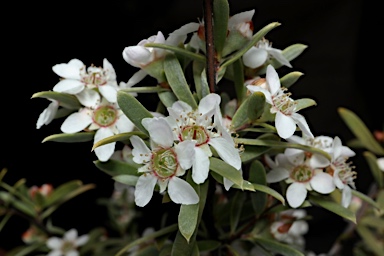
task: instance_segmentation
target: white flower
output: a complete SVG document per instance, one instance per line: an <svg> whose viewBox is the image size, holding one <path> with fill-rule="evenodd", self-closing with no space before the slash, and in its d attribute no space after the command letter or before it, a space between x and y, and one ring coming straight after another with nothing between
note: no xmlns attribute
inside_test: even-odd
<svg viewBox="0 0 384 256"><path fill-rule="evenodd" d="M355 156L355 152L347 147L342 145L340 138L336 136L333 141L331 150L329 150L332 158L331 165L327 168L327 172L333 175L334 182L337 188L342 191L342 198L341 203L343 207L347 208L352 200L352 194L351 187L355 189L354 179L356 178L356 172L352 171L351 164L347 162L348 158Z"/></svg>
<svg viewBox="0 0 384 256"><path fill-rule="evenodd" d="M307 191L312 189L321 194L328 194L335 190L335 185L332 176L316 166L310 164L314 164L306 160L305 151L300 154L291 155L281 154L283 153L277 154L274 163L267 155L268 163L272 169L267 174L267 181L270 183L278 182L284 180L290 184L287 189L286 194L288 204L293 208L297 208L303 203L307 196Z"/></svg>
<svg viewBox="0 0 384 256"><path fill-rule="evenodd" d="M266 102L271 105L270 113L276 114L275 119L275 125L279 136L284 139L288 138L293 135L296 129L296 124L304 134L312 138L314 137L311 132L307 123L304 117L300 114L296 113L296 105L295 101L290 98L290 94L286 94L281 87L280 81L278 75L276 71L272 65L268 65L266 73L266 83L259 85L247 85L247 88L253 93L258 91L263 92L266 98Z"/></svg>
<svg viewBox="0 0 384 256"><path fill-rule="evenodd" d="M300 248L304 248L305 244L304 236L308 231L308 223L302 219L306 217L306 211L302 209L291 209L279 213L276 218L276 220L272 223L270 227L270 231L275 239L292 245Z"/></svg>
<svg viewBox="0 0 384 256"><path fill-rule="evenodd" d="M216 150L221 159L238 170L241 168L241 161L239 151L235 146L234 141L222 124L222 118L219 107L221 99L219 95L212 93L204 97L200 102L197 110L193 110L191 106L182 101L178 101L168 108L169 116L167 120L171 126L174 133L174 139L182 142L187 141L195 141L196 143L192 169L192 177L194 182L198 184L202 183L207 179L209 171L209 159L212 155L210 145ZM211 121L214 115L214 122Z"/></svg>
<svg viewBox="0 0 384 256"><path fill-rule="evenodd" d="M87 235L83 235L79 237L78 238L78 233L76 229L71 229L65 233L63 237L64 238L53 237L49 238L46 243L47 247L51 249L52 251L47 254L47 256L79 256L79 251L78 253L77 248L83 245L88 242L89 236Z"/></svg>
<svg viewBox="0 0 384 256"><path fill-rule="evenodd" d="M118 106L117 103L111 103L104 99L102 102L98 104L93 108L84 107L77 112L73 113L67 117L61 126L61 131L64 133L76 133L85 130L96 130L94 138L94 144L103 139L120 133L129 132L134 129L134 125L122 111ZM114 152L116 142L112 142L96 148L95 153L100 161L108 161Z"/></svg>
<svg viewBox="0 0 384 256"><path fill-rule="evenodd" d="M251 68L256 68L262 66L268 59L272 57L274 58L282 64L291 68L292 66L288 60L286 59L282 53L282 50L278 49L272 47L272 43L271 43L267 40L264 37L262 40L258 41L258 43L254 46L249 49L242 57L244 65Z"/></svg>
<svg viewBox="0 0 384 256"><path fill-rule="evenodd" d="M84 106L90 107L95 105L100 99L99 93L93 89L97 89L103 97L105 97L108 101L113 103L117 101L117 92L118 88L116 80L116 74L114 68L108 60L104 58L102 67L89 66L87 70L83 62L77 59L73 59L66 63L58 64L52 67L53 71L62 78L54 87L52 91L71 94L75 95Z"/></svg>
<svg viewBox="0 0 384 256"><path fill-rule="evenodd" d="M251 10L239 13L232 16L228 19L228 29L230 34L232 30L233 31L237 31L241 33L244 37L249 39L252 37L253 33L253 24L252 19L255 12L254 8L253 10Z"/></svg>
<svg viewBox="0 0 384 256"><path fill-rule="evenodd" d="M379 169L383 171L384 173L384 157L379 158L377 159L377 163L379 167Z"/></svg>
<svg viewBox="0 0 384 256"><path fill-rule="evenodd" d="M130 138L133 148L132 152L133 156L133 161L139 164L144 164L144 166L138 169L138 172L143 173L138 179L135 189L135 201L136 205L142 207L148 204L152 197L155 185L159 184L161 194L167 189L170 199L177 204L196 204L199 200L197 193L189 183L178 177L185 174L185 171L191 167L194 154L193 149L196 143L192 141L186 141L174 144L173 134L169 125L165 119L161 117L155 117L153 118L144 118L142 121L143 126L148 130L151 141L151 149L149 149L141 138L135 135Z"/></svg>
<svg viewBox="0 0 384 256"><path fill-rule="evenodd" d="M36 124L36 128L39 129L40 129L42 125L48 125L54 119L56 114L59 107L59 102L55 100L49 99L51 102L45 110L40 114Z"/></svg>

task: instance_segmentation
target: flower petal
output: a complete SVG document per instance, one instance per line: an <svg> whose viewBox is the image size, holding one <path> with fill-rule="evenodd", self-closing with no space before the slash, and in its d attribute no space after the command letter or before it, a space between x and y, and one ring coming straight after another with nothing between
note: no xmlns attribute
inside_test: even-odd
<svg viewBox="0 0 384 256"><path fill-rule="evenodd" d="M40 129L43 124L48 125L54 118L56 114L59 107L59 105L58 101L54 100L55 101L52 101L44 111L40 114L36 124L36 128L39 129Z"/></svg>
<svg viewBox="0 0 384 256"><path fill-rule="evenodd" d="M60 249L61 245L62 245L63 241L61 238L55 237L51 237L47 240L46 245L51 249Z"/></svg>
<svg viewBox="0 0 384 256"><path fill-rule="evenodd" d="M144 70L141 69L132 75L132 76L124 86L121 86L121 90L122 89L130 88L135 85L141 81L146 77L148 73Z"/></svg>
<svg viewBox="0 0 384 256"><path fill-rule="evenodd" d="M115 149L116 142L112 142L107 144L106 144L99 147L95 148L95 153L99 160L103 162L108 161L112 155ZM114 134L110 128L102 127L96 131L94 138L94 143L95 143L103 139L111 136L114 135Z"/></svg>
<svg viewBox="0 0 384 256"><path fill-rule="evenodd" d="M69 62L67 63L57 64L52 67L52 69L55 73L61 77L68 79L74 79L79 80L81 79L80 70L80 69L84 67L84 66L83 62L77 59L73 59Z"/></svg>
<svg viewBox="0 0 384 256"><path fill-rule="evenodd" d="M203 97L199 103L198 110L202 115L204 115L211 111L216 110L216 106L219 106L221 99L219 95L215 93L211 93Z"/></svg>
<svg viewBox="0 0 384 256"><path fill-rule="evenodd" d="M156 117L152 118L144 118L142 121L143 126L148 130L151 140L152 140L157 144L162 146L166 148L171 147L172 147L174 143L172 130L165 118L159 118Z"/></svg>
<svg viewBox="0 0 384 256"><path fill-rule="evenodd" d="M135 126L132 122L125 114L121 114L115 124L120 134L121 133L130 132L134 130Z"/></svg>
<svg viewBox="0 0 384 256"><path fill-rule="evenodd" d="M307 195L307 190L304 184L300 183L294 182L287 188L287 190L286 194L288 203L292 208L296 208L300 206L304 201Z"/></svg>
<svg viewBox="0 0 384 256"><path fill-rule="evenodd" d="M328 194L335 190L335 186L332 176L327 173L321 172L313 176L310 182L311 187L317 192L324 194Z"/></svg>
<svg viewBox="0 0 384 256"><path fill-rule="evenodd" d="M305 117L300 114L296 113L292 113L291 116L295 121L302 132L306 135L311 138L314 138L314 136L310 130L310 129L307 123Z"/></svg>
<svg viewBox="0 0 384 256"><path fill-rule="evenodd" d="M83 130L90 125L93 121L88 109L83 109L83 110L79 112L73 113L67 117L61 126L61 131L64 133L74 133L79 132Z"/></svg>
<svg viewBox="0 0 384 256"><path fill-rule="evenodd" d="M286 57L282 54L282 50L273 48L269 48L268 51L268 53L274 57L277 61L286 66L292 68L292 66Z"/></svg>
<svg viewBox="0 0 384 256"><path fill-rule="evenodd" d="M244 65L253 69L261 66L265 63L268 57L268 52L264 49L257 48L255 47L251 47L242 57Z"/></svg>
<svg viewBox="0 0 384 256"><path fill-rule="evenodd" d="M138 179L135 188L135 202L137 206L142 207L143 207L148 204L148 203L151 199L152 198L155 185L156 185L157 179L154 175L150 174L142 174Z"/></svg>
<svg viewBox="0 0 384 256"><path fill-rule="evenodd" d="M94 90L86 88L83 90L75 95L81 104L87 107L92 108L96 106L100 101L100 94Z"/></svg>
<svg viewBox="0 0 384 256"><path fill-rule="evenodd" d="M207 179L209 171L209 164L210 166L209 158L205 151L199 147L195 147L195 156L193 159L194 161L192 169L192 177L193 181L197 184L201 184L202 183Z"/></svg>
<svg viewBox="0 0 384 256"><path fill-rule="evenodd" d="M269 88L269 90L273 96L279 89L280 91L281 86L279 77L275 69L272 65L268 65L266 73L266 78Z"/></svg>
<svg viewBox="0 0 384 256"><path fill-rule="evenodd" d="M182 204L186 205L195 204L199 202L199 197L194 189L189 183L184 180L174 176L169 180L168 187L168 193L172 201L178 204Z"/></svg>
<svg viewBox="0 0 384 256"><path fill-rule="evenodd" d="M345 185L342 191L342 198L341 203L343 207L348 208L349 204L350 205L352 198L352 192L350 187L346 185L346 187Z"/></svg>
<svg viewBox="0 0 384 256"><path fill-rule="evenodd" d="M289 116L284 115L284 114L279 111L276 113L275 120L275 125L279 136L284 139L288 138L293 135L296 129L296 124L293 119Z"/></svg>
<svg viewBox="0 0 384 256"><path fill-rule="evenodd" d="M281 181L287 179L289 176L289 171L284 168L280 167L276 167L267 173L266 178L268 183L273 183Z"/></svg>
<svg viewBox="0 0 384 256"><path fill-rule="evenodd" d="M78 80L68 79L65 79L61 80L54 86L52 90L56 92L72 94L76 94L82 91L85 87L84 83Z"/></svg>
<svg viewBox="0 0 384 256"><path fill-rule="evenodd" d="M101 94L102 95L110 102L113 103L117 102L117 89L114 87L108 84L106 84L98 87Z"/></svg>
<svg viewBox="0 0 384 256"><path fill-rule="evenodd" d="M128 46L130 47L126 47L123 51L123 57L126 62L135 67L141 67L141 65L143 65L147 64L151 61L152 57L152 55L150 51L146 48L142 46Z"/></svg>
<svg viewBox="0 0 384 256"><path fill-rule="evenodd" d="M78 231L75 229L73 228L69 230L64 234L64 240L71 241L75 241L77 239L78 235Z"/></svg>
<svg viewBox="0 0 384 256"><path fill-rule="evenodd" d="M108 80L111 81L116 80L116 74L115 70L110 62L105 58L103 60L103 67L104 71L106 71L108 75Z"/></svg>
<svg viewBox="0 0 384 256"><path fill-rule="evenodd" d="M216 150L218 154L224 161L232 166L238 171L241 167L241 160L238 149L234 148L234 144L230 143L225 139L221 137L215 137L217 138L213 138L207 143L210 145Z"/></svg>
<svg viewBox="0 0 384 256"><path fill-rule="evenodd" d="M89 238L89 235L83 235L79 237L78 237L75 242L76 247L77 246L81 246L88 242Z"/></svg>
<svg viewBox="0 0 384 256"><path fill-rule="evenodd" d="M182 169L186 170L192 167L193 161L195 158L195 146L196 142L194 141L184 141L179 143L175 146L175 150L177 155L177 159Z"/></svg>
<svg viewBox="0 0 384 256"><path fill-rule="evenodd" d="M130 137L130 141L132 145L133 149L132 150L133 160L135 163L142 164L147 162L150 161L152 154L150 150L146 145L142 139L136 135L134 135Z"/></svg>
<svg viewBox="0 0 384 256"><path fill-rule="evenodd" d="M253 16L255 12L254 8L253 10L246 11L238 13L232 16L228 19L228 29L231 30L235 28L238 24L252 21Z"/></svg>

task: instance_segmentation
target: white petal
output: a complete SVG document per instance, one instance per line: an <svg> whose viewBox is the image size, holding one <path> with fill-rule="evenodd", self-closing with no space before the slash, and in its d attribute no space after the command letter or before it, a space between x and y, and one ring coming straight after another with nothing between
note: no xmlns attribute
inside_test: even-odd
<svg viewBox="0 0 384 256"><path fill-rule="evenodd" d="M184 180L175 176L170 179L168 186L168 193L172 201L178 204L182 204L186 205L195 204L199 202L199 198L196 192L190 184Z"/></svg>
<svg viewBox="0 0 384 256"><path fill-rule="evenodd" d="M127 62L133 66L138 67L142 65L148 64L151 60L152 58L151 52L146 48L142 46L129 46L124 49L123 53L123 57Z"/></svg>
<svg viewBox="0 0 384 256"><path fill-rule="evenodd" d="M82 111L74 113L73 113L67 117L61 126L61 131L64 133L74 133L79 132L83 130L87 127L93 122L92 119L91 115L89 115L88 111Z"/></svg>
<svg viewBox="0 0 384 256"><path fill-rule="evenodd" d="M286 193L288 203L292 208L296 208L300 206L304 201L307 195L307 189L306 189L304 184L295 182L290 185L289 186Z"/></svg>
<svg viewBox="0 0 384 256"><path fill-rule="evenodd" d="M234 183L234 182L224 177L223 178L223 184L226 191L230 191L229 190L232 186Z"/></svg>
<svg viewBox="0 0 384 256"><path fill-rule="evenodd" d="M349 204L350 205L352 198L352 192L350 187L346 185L342 191L342 198L341 203L343 207L348 208Z"/></svg>
<svg viewBox="0 0 384 256"><path fill-rule="evenodd" d="M380 157L382 158L378 158L377 161L377 162L379 169L383 171L384 173L384 157Z"/></svg>
<svg viewBox="0 0 384 256"><path fill-rule="evenodd" d="M135 85L141 81L147 76L147 72L143 70L140 70L133 74L132 77L128 80L127 84L121 89L130 88Z"/></svg>
<svg viewBox="0 0 384 256"><path fill-rule="evenodd" d="M84 83L78 80L68 79L64 79L60 81L53 87L53 91L58 92L72 94L76 94L82 91L85 87Z"/></svg>
<svg viewBox="0 0 384 256"><path fill-rule="evenodd" d="M280 82L279 77L276 71L272 65L268 65L266 73L266 78L271 94L274 95L279 89L280 91L281 86Z"/></svg>
<svg viewBox="0 0 384 256"><path fill-rule="evenodd" d="M175 150L177 155L177 159L180 164L181 168L185 170L189 169L192 165L195 158L195 146L196 142L194 141L184 141L179 143L175 146Z"/></svg>
<svg viewBox="0 0 384 256"><path fill-rule="evenodd" d="M234 144L228 142L228 141L221 137L215 137L217 138L213 138L207 143L212 146L214 147L221 159L222 159L227 163L234 167L238 171L241 167L241 160L238 149L234 148Z"/></svg>
<svg viewBox="0 0 384 256"><path fill-rule="evenodd" d="M79 256L79 252L77 250L73 249L72 250L65 253L65 256Z"/></svg>
<svg viewBox="0 0 384 256"><path fill-rule="evenodd" d="M116 80L116 74L115 70L110 62L105 58L103 60L103 68L106 72L107 70L108 76L108 80L112 81L115 80Z"/></svg>
<svg viewBox="0 0 384 256"><path fill-rule="evenodd" d="M69 230L64 234L64 239L69 241L73 241L77 239L78 233L76 229L73 228Z"/></svg>
<svg viewBox="0 0 384 256"><path fill-rule="evenodd" d="M106 84L98 87L100 92L109 102L113 103L117 102L117 89L114 87L110 85Z"/></svg>
<svg viewBox="0 0 384 256"><path fill-rule="evenodd" d="M51 237L47 240L46 245L51 249L60 249L61 246L63 241L62 240L61 238L55 237Z"/></svg>
<svg viewBox="0 0 384 256"><path fill-rule="evenodd" d="M199 112L199 113L203 114L203 115L211 111L216 109L216 105L217 106L220 104L221 100L220 96L218 94L214 93L210 93L200 100L198 108Z"/></svg>
<svg viewBox="0 0 384 256"><path fill-rule="evenodd" d="M166 148L171 147L172 147L174 142L173 139L173 133L171 128L167 121L163 118L159 118L153 117L155 118L144 118L142 121L143 126L148 130L151 139L156 143Z"/></svg>
<svg viewBox="0 0 384 256"><path fill-rule="evenodd" d="M292 113L291 117L293 118L302 132L306 135L311 138L314 138L313 134L312 134L308 125L305 118L300 114L296 113Z"/></svg>
<svg viewBox="0 0 384 256"><path fill-rule="evenodd" d="M296 129L296 124L293 119L289 116L284 115L284 114L279 111L276 113L275 120L275 125L279 136L284 139L288 138L293 135Z"/></svg>
<svg viewBox="0 0 384 256"><path fill-rule="evenodd" d="M112 155L115 149L116 142L113 142L106 144L99 147L95 148L95 153L99 160L103 162L109 160L109 159ZM114 135L110 128L100 127L96 132L94 138L94 143L98 142L98 141L103 139Z"/></svg>
<svg viewBox="0 0 384 256"><path fill-rule="evenodd" d="M232 16L228 19L228 27L229 29L233 29L234 27L235 26L240 23L247 22L251 21L255 12L254 8L253 10L246 11L244 12L238 13Z"/></svg>
<svg viewBox="0 0 384 256"><path fill-rule="evenodd" d="M173 103L171 108L173 108L171 109L177 112L190 112L192 111L192 107L186 103L182 101L177 101ZM177 117L178 119L178 116Z"/></svg>
<svg viewBox="0 0 384 256"><path fill-rule="evenodd" d="M273 48L269 48L268 51L268 53L274 57L277 61L286 66L292 68L292 66L288 60L289 59L286 59L282 53L282 50L277 49Z"/></svg>
<svg viewBox="0 0 384 256"><path fill-rule="evenodd" d="M52 101L44 111L40 114L36 124L36 128L39 129L40 129L43 124L48 125L54 118L56 114L59 107L59 105L58 101L54 100L55 101Z"/></svg>
<svg viewBox="0 0 384 256"><path fill-rule="evenodd" d="M135 135L134 135L130 137L130 141L132 145L133 149L132 150L133 160L135 163L142 164L146 162L150 161L152 153L141 138Z"/></svg>
<svg viewBox="0 0 384 256"><path fill-rule="evenodd" d="M202 183L207 179L209 171L209 164L210 166L209 158L205 151L198 147L195 147L195 156L193 159L194 161L192 171L192 177L193 181L197 184L201 184Z"/></svg>
<svg viewBox="0 0 384 256"><path fill-rule="evenodd" d="M76 239L75 245L77 246L81 246L88 242L89 238L89 236L87 235L83 235L81 236Z"/></svg>
<svg viewBox="0 0 384 256"><path fill-rule="evenodd" d="M120 133L130 132L134 130L135 126L129 118L123 114L122 115L121 114L115 124L117 128Z"/></svg>
<svg viewBox="0 0 384 256"><path fill-rule="evenodd" d="M47 256L62 256L62 253L60 249L58 249L53 251L52 251L47 254Z"/></svg>
<svg viewBox="0 0 384 256"><path fill-rule="evenodd" d="M289 173L285 168L277 167L267 173L266 178L268 183L273 183L281 181L286 179L289 177Z"/></svg>
<svg viewBox="0 0 384 256"><path fill-rule="evenodd" d="M187 34L197 31L199 27L199 23L193 22L186 24L169 34L168 38L166 40L166 44L176 46L181 43L185 43L184 42L187 37Z"/></svg>
<svg viewBox="0 0 384 256"><path fill-rule="evenodd" d="M271 94L268 90L265 89L260 86L250 85L248 85L246 86L249 91L253 93L256 92L262 92L264 94L266 98L266 102L272 105L273 104Z"/></svg>
<svg viewBox="0 0 384 256"><path fill-rule="evenodd" d="M313 154L309 161L311 167L316 168L324 168L328 166L329 166L330 162L325 156L317 154Z"/></svg>
<svg viewBox="0 0 384 256"><path fill-rule="evenodd" d="M91 108L95 107L100 101L100 94L94 90L86 88L79 93L75 95L82 105Z"/></svg>
<svg viewBox="0 0 384 256"><path fill-rule="evenodd" d="M67 64L63 63L61 64L57 64L52 67L52 69L55 73L61 77L69 79L73 79L80 80L81 78L80 73L80 69L84 67L84 63L77 59L73 59Z"/></svg>
<svg viewBox="0 0 384 256"><path fill-rule="evenodd" d="M251 68L256 68L262 66L266 61L268 57L268 52L264 49L257 48L255 47L251 47L242 57L244 65Z"/></svg>
<svg viewBox="0 0 384 256"><path fill-rule="evenodd" d="M135 202L137 206L143 207L148 204L148 203L151 199L152 198L155 185L156 185L157 179L156 177L150 174L144 174L139 177L135 187Z"/></svg>
<svg viewBox="0 0 384 256"><path fill-rule="evenodd" d="M335 186L332 176L327 173L321 172L322 173L318 173L312 177L311 181L310 182L312 188L316 191L323 194L328 194L335 190Z"/></svg>

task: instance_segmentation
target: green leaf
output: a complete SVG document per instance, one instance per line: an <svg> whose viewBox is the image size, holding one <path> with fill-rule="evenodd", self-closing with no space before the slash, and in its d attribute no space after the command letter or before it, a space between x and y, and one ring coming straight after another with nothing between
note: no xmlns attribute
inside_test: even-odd
<svg viewBox="0 0 384 256"><path fill-rule="evenodd" d="M303 75L303 73L295 71L287 74L281 78L280 79L281 87L289 88L292 85Z"/></svg>
<svg viewBox="0 0 384 256"><path fill-rule="evenodd" d="M36 218L37 216L37 214L34 208L34 207L29 204L22 201L16 200L14 201L12 201L12 205L20 211L27 215L32 216L30 217Z"/></svg>
<svg viewBox="0 0 384 256"><path fill-rule="evenodd" d="M104 162L98 160L94 161L94 163L98 169L113 177L116 176L124 174L127 175L134 175L138 176L139 175L138 170L142 165L137 164L133 162L132 157L128 159L126 160L128 161L122 161L110 159L108 161Z"/></svg>
<svg viewBox="0 0 384 256"><path fill-rule="evenodd" d="M254 184L258 184L260 185L267 186L266 176L266 172L263 164L258 160L254 160L251 164L249 168L249 181ZM252 204L254 209L257 216L261 214L264 210L267 204L267 194L265 193L259 193L255 192L257 193L251 193L250 195Z"/></svg>
<svg viewBox="0 0 384 256"><path fill-rule="evenodd" d="M242 176L240 172L230 165L219 159L218 158L210 157L210 169L223 177L224 177L230 180L235 184L242 188L243 180Z"/></svg>
<svg viewBox="0 0 384 256"><path fill-rule="evenodd" d="M184 49L179 47L169 45L165 44L152 43L149 43L145 44L145 47L149 47L160 48L168 50L186 57L192 60L203 62L205 63L206 59L204 55L195 53Z"/></svg>
<svg viewBox="0 0 384 256"><path fill-rule="evenodd" d="M181 205L178 217L178 225L180 233L182 234L185 239L189 242L196 228L198 219L199 204L194 204L192 205Z"/></svg>
<svg viewBox="0 0 384 256"><path fill-rule="evenodd" d="M140 86L142 87L133 87L119 90L128 93L134 93L132 92L141 93L157 93L169 91L171 90L164 88L160 86L154 86L146 87Z"/></svg>
<svg viewBox="0 0 384 256"><path fill-rule="evenodd" d="M339 106L338 111L338 112L341 117L350 130L365 147L367 149L375 154L380 155L384 155L384 149L375 139L370 131L363 122L356 114L349 110L345 108Z"/></svg>
<svg viewBox="0 0 384 256"><path fill-rule="evenodd" d="M285 205L285 200L283 196L275 190L269 187L269 186L258 184L251 184L253 185L255 190L263 192L268 194L274 197L278 200L284 205Z"/></svg>
<svg viewBox="0 0 384 256"><path fill-rule="evenodd" d="M167 80L174 93L179 100L183 101L189 105L194 109L197 109L197 104L193 96L189 86L185 78L184 73L177 58L173 54L169 54L165 57L164 64L164 69Z"/></svg>
<svg viewBox="0 0 384 256"><path fill-rule="evenodd" d="M135 175L134 175L120 174L122 175L113 176L112 178L116 181L121 182L119 183L125 184L131 186L135 186L139 177Z"/></svg>
<svg viewBox="0 0 384 256"><path fill-rule="evenodd" d="M158 96L160 100L164 105L166 107L172 107L173 103L177 101L177 97L175 95L172 91L163 91L158 93Z"/></svg>
<svg viewBox="0 0 384 256"><path fill-rule="evenodd" d="M360 222L358 223L363 225L368 226L377 230L384 230L384 218L378 216L374 216L368 215L369 216L364 216L361 220L360 218Z"/></svg>
<svg viewBox="0 0 384 256"><path fill-rule="evenodd" d="M329 160L331 160L331 156L326 152L320 149L312 147L305 145L298 144L285 142L281 141L267 140L257 139L237 138L235 138L235 143L240 144L246 145L261 146L265 146L273 148L293 148L300 149L305 151L323 155L325 157Z"/></svg>
<svg viewBox="0 0 384 256"><path fill-rule="evenodd" d="M335 202L318 196L309 195L309 200L310 202L315 204L336 214L346 219L351 221L356 224L356 217L354 213L350 210Z"/></svg>
<svg viewBox="0 0 384 256"><path fill-rule="evenodd" d="M197 241L197 244L200 252L207 252L212 251L220 247L221 243L219 241L213 240L203 240L201 241Z"/></svg>
<svg viewBox="0 0 384 256"><path fill-rule="evenodd" d="M230 198L232 199L231 200L230 205L231 203L230 212L230 233L231 235L235 233L237 227L240 219L241 211L242 213L243 204L246 198L246 194L242 191L236 191L234 196Z"/></svg>
<svg viewBox="0 0 384 256"><path fill-rule="evenodd" d="M358 225L356 229L358 233L361 237L366 245L369 249L369 250L374 252L376 256L383 256L384 254L384 250L383 243L377 238L375 234L373 234L371 230L370 230L366 227L362 225Z"/></svg>
<svg viewBox="0 0 384 256"><path fill-rule="evenodd" d="M377 208L378 209L382 209L381 208L380 205L376 202L370 197L356 190L352 189L351 190L352 194L357 197L361 199L366 202L372 206ZM384 208L382 208L383 211L384 209Z"/></svg>
<svg viewBox="0 0 384 256"><path fill-rule="evenodd" d="M304 254L290 245L279 242L275 240L271 240L266 238L258 237L254 237L256 238L250 238L249 240L258 244L262 247L272 252L286 256L304 256Z"/></svg>
<svg viewBox="0 0 384 256"><path fill-rule="evenodd" d="M213 25L214 23L213 30L214 44L217 56L220 61L221 58L222 50L223 50L227 36L228 29L229 9L229 5L227 0L214 0L213 3Z"/></svg>
<svg viewBox="0 0 384 256"><path fill-rule="evenodd" d="M50 135L43 139L42 143L49 141L58 142L70 143L85 142L91 141L95 138L94 137L95 132L80 132L76 133L70 134L65 133Z"/></svg>
<svg viewBox="0 0 384 256"><path fill-rule="evenodd" d="M265 95L261 92L254 92L244 100L244 101L239 107L233 117L231 125L236 130L250 123L260 117L264 110L265 102Z"/></svg>
<svg viewBox="0 0 384 256"><path fill-rule="evenodd" d="M206 81L205 63L195 61L192 63L193 75L193 76L195 87L196 92L199 99L200 100L210 93L210 91L207 80Z"/></svg>
<svg viewBox="0 0 384 256"><path fill-rule="evenodd" d="M135 97L128 93L122 91L118 91L117 96L117 100L118 104L123 112L135 125L138 129L147 135L148 135L148 131L145 128L141 123L142 119L145 118L152 118L153 116Z"/></svg>
<svg viewBox="0 0 384 256"><path fill-rule="evenodd" d="M167 227L166 227L137 239L127 245L116 253L115 256L118 256L125 255L128 250L143 243L150 241L158 237L160 237L171 233L177 230L177 224L174 224Z"/></svg>
<svg viewBox="0 0 384 256"><path fill-rule="evenodd" d="M93 148L92 146L92 151L96 148L101 146L107 144L114 142L118 142L129 143L129 139L132 135L136 135L143 139L149 138L148 137L145 133L138 131L132 131L134 132L129 132L116 134L98 141L94 143Z"/></svg>
<svg viewBox="0 0 384 256"><path fill-rule="evenodd" d="M257 34L254 34L252 38L243 48L236 52L230 55L226 59L220 66L220 68L228 67L230 65L240 58L252 47L270 31L275 28L281 24L277 22L274 22L267 25L256 33Z"/></svg>
<svg viewBox="0 0 384 256"><path fill-rule="evenodd" d="M83 107L77 98L73 95L65 93L62 93L50 91L41 91L43 92L34 93L31 98L41 98L52 99L58 101L60 106L70 109L79 109Z"/></svg>
<svg viewBox="0 0 384 256"><path fill-rule="evenodd" d="M379 166L377 162L377 157L372 153L368 151L362 153L367 162L373 176L375 180L380 188L384 188L384 175L383 171L379 168Z"/></svg>
<svg viewBox="0 0 384 256"><path fill-rule="evenodd" d="M301 99L295 100L296 105L297 103L295 110L296 111L302 110L302 109L317 105L316 101L312 100L314 99L306 98Z"/></svg>
<svg viewBox="0 0 384 256"><path fill-rule="evenodd" d="M241 59L236 60L231 66L233 70L233 81L236 93L237 104L240 105L241 105L246 97L247 88L244 85L244 67L243 63Z"/></svg>

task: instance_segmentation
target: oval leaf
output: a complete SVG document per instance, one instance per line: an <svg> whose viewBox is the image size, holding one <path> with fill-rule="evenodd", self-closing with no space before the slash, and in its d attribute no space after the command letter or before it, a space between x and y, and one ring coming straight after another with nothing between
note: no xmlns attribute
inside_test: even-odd
<svg viewBox="0 0 384 256"><path fill-rule="evenodd" d="M65 93L61 93L52 91L41 91L43 92L34 93L31 98L41 98L52 99L58 101L60 106L70 109L79 109L83 107L77 98L73 95Z"/></svg>
<svg viewBox="0 0 384 256"><path fill-rule="evenodd" d="M301 99L295 100L296 104L297 104L295 110L295 111L299 111L299 110L313 106L316 106L317 105L316 101L315 101L312 99L308 98L305 98Z"/></svg>
<svg viewBox="0 0 384 256"><path fill-rule="evenodd" d="M129 175L123 174L121 175L113 176L112 178L116 181L121 182L119 183L125 184L131 186L136 186L137 181L139 177L134 175Z"/></svg>
<svg viewBox="0 0 384 256"><path fill-rule="evenodd" d="M211 157L210 160L210 169L223 177L224 177L230 180L235 184L242 188L243 180L241 173L233 167L232 166L217 158Z"/></svg>
<svg viewBox="0 0 384 256"><path fill-rule="evenodd" d="M285 75L284 77L280 78L281 87L283 87L288 88L298 80L303 74L304 73L300 72L294 71L296 72L291 72Z"/></svg>
<svg viewBox="0 0 384 256"><path fill-rule="evenodd" d="M130 158L126 161L122 161L116 160L111 159L105 162L100 161L98 160L94 161L94 163L98 169L113 177L116 176L124 174L129 175L134 175L138 176L139 175L138 170L142 165L137 164L133 162L132 158Z"/></svg>

